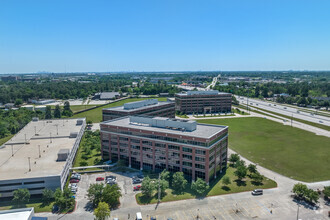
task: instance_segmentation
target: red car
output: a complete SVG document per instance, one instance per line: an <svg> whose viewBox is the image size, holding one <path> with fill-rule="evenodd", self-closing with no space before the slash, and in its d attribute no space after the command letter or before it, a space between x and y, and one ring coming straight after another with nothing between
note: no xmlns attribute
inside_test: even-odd
<svg viewBox="0 0 330 220"><path fill-rule="evenodd" d="M141 186L142 185L138 185L134 187L133 190L136 191L140 190Z"/></svg>
<svg viewBox="0 0 330 220"><path fill-rule="evenodd" d="M77 179L72 179L71 178L70 183L79 183L79 180Z"/></svg>
<svg viewBox="0 0 330 220"><path fill-rule="evenodd" d="M104 181L104 178L102 177L98 177L97 176L96 181Z"/></svg>

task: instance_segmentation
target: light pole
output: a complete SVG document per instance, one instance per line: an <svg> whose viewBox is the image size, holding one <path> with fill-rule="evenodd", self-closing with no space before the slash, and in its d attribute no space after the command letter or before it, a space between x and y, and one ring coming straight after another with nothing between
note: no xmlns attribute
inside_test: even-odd
<svg viewBox="0 0 330 220"><path fill-rule="evenodd" d="M299 203L298 205L297 214L297 218L296 219L298 220L299 218Z"/></svg>
<svg viewBox="0 0 330 220"><path fill-rule="evenodd" d="M31 171L30 158L31 157L28 157L29 167L29 171Z"/></svg>
<svg viewBox="0 0 330 220"><path fill-rule="evenodd" d="M13 145L11 145L12 154L12 158L14 156Z"/></svg>
<svg viewBox="0 0 330 220"><path fill-rule="evenodd" d="M41 145L38 145L39 151L39 159L41 157L40 146Z"/></svg>
<svg viewBox="0 0 330 220"><path fill-rule="evenodd" d="M160 203L161 192L160 187L160 174L159 172L158 183L158 203Z"/></svg>

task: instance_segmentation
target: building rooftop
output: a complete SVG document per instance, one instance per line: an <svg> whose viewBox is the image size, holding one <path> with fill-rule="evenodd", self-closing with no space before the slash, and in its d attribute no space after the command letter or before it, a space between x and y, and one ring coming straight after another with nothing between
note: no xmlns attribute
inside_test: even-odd
<svg viewBox="0 0 330 220"><path fill-rule="evenodd" d="M32 218L34 214L34 209L32 206L31 208L27 208L17 209L8 210L0 211L0 219L7 220L28 220Z"/></svg>
<svg viewBox="0 0 330 220"><path fill-rule="evenodd" d="M189 130L185 129L181 129L177 127L171 127L169 126L165 127L161 126L156 126L152 124L137 122L135 120L131 121L131 118L142 118L149 119L164 120L168 120L173 121L173 119L158 117L151 118L149 117L139 117L133 116L135 117L124 117L111 120L100 123L102 131L102 125L108 125L121 127L137 129L156 132L181 135L185 136L189 136L201 138L210 138L223 130L227 128L227 126L213 125L196 123L195 121L185 120L178 120L182 123L186 123L187 127L196 125L195 129Z"/></svg>
<svg viewBox="0 0 330 220"><path fill-rule="evenodd" d="M101 93L100 94L100 99L110 99L115 98L115 97L120 95L120 93L118 92L103 92Z"/></svg>
<svg viewBox="0 0 330 220"><path fill-rule="evenodd" d="M204 91L190 91L179 93L178 93L175 95L181 96L185 96L200 95L216 95L225 94L229 94L231 93L220 92L217 90L208 90Z"/></svg>
<svg viewBox="0 0 330 220"><path fill-rule="evenodd" d="M84 125L77 123L84 119L70 119L48 120L32 121L28 124L18 133L6 143L0 147L0 181L3 180L40 177L45 176L60 175L65 165L66 161L57 161L58 153L61 149L72 149L78 136L70 137L71 132L80 132ZM31 171L29 171L29 158L30 158ZM40 147L40 158L39 155L39 145Z"/></svg>
<svg viewBox="0 0 330 220"><path fill-rule="evenodd" d="M161 106L166 105L173 102L168 101L160 102L159 103L157 99L150 99L153 100L157 100L155 101L148 101L146 100L134 102L126 103L122 106L114 107L103 109L104 110L109 110L125 112L133 112L131 111L146 109L158 106ZM148 102L143 102L146 101ZM130 105L125 105L128 104Z"/></svg>

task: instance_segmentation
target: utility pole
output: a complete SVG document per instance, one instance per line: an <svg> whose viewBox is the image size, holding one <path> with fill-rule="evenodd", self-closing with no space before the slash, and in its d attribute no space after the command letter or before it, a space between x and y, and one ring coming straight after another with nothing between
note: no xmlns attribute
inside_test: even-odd
<svg viewBox="0 0 330 220"><path fill-rule="evenodd" d="M39 151L39 159L41 157L40 146L41 145L38 145Z"/></svg>
<svg viewBox="0 0 330 220"><path fill-rule="evenodd" d="M35 134L36 136L36 126L34 126Z"/></svg>
<svg viewBox="0 0 330 220"><path fill-rule="evenodd" d="M24 133L25 137L25 145L27 142L26 133L25 135Z"/></svg>
<svg viewBox="0 0 330 220"><path fill-rule="evenodd" d="M50 143L52 143L52 133L50 131Z"/></svg>
<svg viewBox="0 0 330 220"><path fill-rule="evenodd" d="M13 145L11 145L12 154L12 158L14 156Z"/></svg>
<svg viewBox="0 0 330 220"><path fill-rule="evenodd" d="M31 171L30 158L31 157L28 157L29 167L29 171Z"/></svg>
<svg viewBox="0 0 330 220"><path fill-rule="evenodd" d="M247 110L249 114L249 110L248 101L249 97L247 95Z"/></svg>

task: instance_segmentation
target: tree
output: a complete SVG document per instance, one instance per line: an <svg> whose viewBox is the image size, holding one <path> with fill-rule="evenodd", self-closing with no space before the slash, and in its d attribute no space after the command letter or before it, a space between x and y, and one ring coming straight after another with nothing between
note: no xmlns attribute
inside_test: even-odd
<svg viewBox="0 0 330 220"><path fill-rule="evenodd" d="M233 165L238 161L240 160L240 156L237 154L231 154L229 158L229 160L232 164Z"/></svg>
<svg viewBox="0 0 330 220"><path fill-rule="evenodd" d="M164 179L160 179L159 185L160 183L160 189L162 197L164 195L165 195L166 188L167 190L169 187L169 182L168 181Z"/></svg>
<svg viewBox="0 0 330 220"><path fill-rule="evenodd" d="M327 186L326 188L325 186L323 192L326 199L329 199L330 197L330 186Z"/></svg>
<svg viewBox="0 0 330 220"><path fill-rule="evenodd" d="M249 164L248 167L248 171L251 173L256 173L257 172L257 168L256 165L252 164Z"/></svg>
<svg viewBox="0 0 330 220"><path fill-rule="evenodd" d="M317 203L319 198L319 196L318 192L315 191L311 189L308 189L305 196L308 201L311 202Z"/></svg>
<svg viewBox="0 0 330 220"><path fill-rule="evenodd" d="M247 173L247 171L246 167L241 166L240 165L234 173L236 177L237 176L239 180L241 180L246 177Z"/></svg>
<svg viewBox="0 0 330 220"><path fill-rule="evenodd" d="M75 205L75 200L73 197L73 193L68 189L70 188L64 188L62 192L60 188L57 188L54 194L55 203L59 208L61 210L73 210L73 209Z"/></svg>
<svg viewBox="0 0 330 220"><path fill-rule="evenodd" d="M246 168L245 161L241 160L238 160L234 165L235 168L237 168L241 166Z"/></svg>
<svg viewBox="0 0 330 220"><path fill-rule="evenodd" d="M91 184L88 190L87 191L87 195L88 199L92 202L94 208L95 207L102 201L102 196L104 188L104 186L101 182L101 184L94 183L96 184Z"/></svg>
<svg viewBox="0 0 330 220"><path fill-rule="evenodd" d="M194 182L193 182L191 186L192 190L193 190L198 194L200 195L204 193L209 187L206 182L202 179L200 178L196 178L198 179Z"/></svg>
<svg viewBox="0 0 330 220"><path fill-rule="evenodd" d="M18 189L13 192L13 201L17 203L18 204L24 204L28 202L30 198L30 191L29 193L28 189Z"/></svg>
<svg viewBox="0 0 330 220"><path fill-rule="evenodd" d="M119 203L119 198L122 196L120 187L116 184L111 185L111 186L107 184L104 188L103 191L102 197L102 201L106 202L111 208L116 207Z"/></svg>
<svg viewBox="0 0 330 220"><path fill-rule="evenodd" d="M23 104L23 100L21 99L16 99L14 104L16 105L14 106L19 106Z"/></svg>
<svg viewBox="0 0 330 220"><path fill-rule="evenodd" d="M251 179L253 179L253 181L257 183L258 184L259 184L263 181L263 177L260 173L256 171L257 172L252 173L251 175Z"/></svg>
<svg viewBox="0 0 330 220"><path fill-rule="evenodd" d="M61 118L61 114L60 107L61 106L57 105L55 107L54 113L54 117L57 118Z"/></svg>
<svg viewBox="0 0 330 220"><path fill-rule="evenodd" d="M89 125L93 124L93 121L91 120L87 120L87 124Z"/></svg>
<svg viewBox="0 0 330 220"><path fill-rule="evenodd" d="M149 198L151 197L153 192L155 188L154 189L154 184L152 183L150 178L148 176L144 178L141 185L141 190L143 195Z"/></svg>
<svg viewBox="0 0 330 220"><path fill-rule="evenodd" d="M104 220L109 217L110 217L110 212L109 205L105 202L99 202L98 206L97 207L94 211L94 214L96 218L96 220Z"/></svg>
<svg viewBox="0 0 330 220"><path fill-rule="evenodd" d="M51 107L52 106L46 106L45 117L45 119L51 119L52 118Z"/></svg>
<svg viewBox="0 0 330 220"><path fill-rule="evenodd" d="M301 183L298 183L294 185L293 188L292 192L296 194L296 196L301 197L299 198L303 198L307 193L308 189L306 185Z"/></svg>
<svg viewBox="0 0 330 220"><path fill-rule="evenodd" d="M160 178L164 180L169 181L170 177L170 172L165 169L160 173Z"/></svg>
<svg viewBox="0 0 330 220"><path fill-rule="evenodd" d="M63 116L71 117L73 114L73 113L70 107L70 103L67 101L65 101L62 114L63 114Z"/></svg>
<svg viewBox="0 0 330 220"><path fill-rule="evenodd" d="M183 172L176 172L175 174L174 172L172 183L173 188L178 192L182 192L185 188L187 184L187 180L184 177Z"/></svg>
<svg viewBox="0 0 330 220"><path fill-rule="evenodd" d="M229 185L231 182L229 177L228 176L224 176L222 179L222 183L225 185Z"/></svg>
<svg viewBox="0 0 330 220"><path fill-rule="evenodd" d="M42 193L42 197L43 203L47 204L51 203L50 202L54 197L54 192L52 190L48 189L44 189Z"/></svg>

